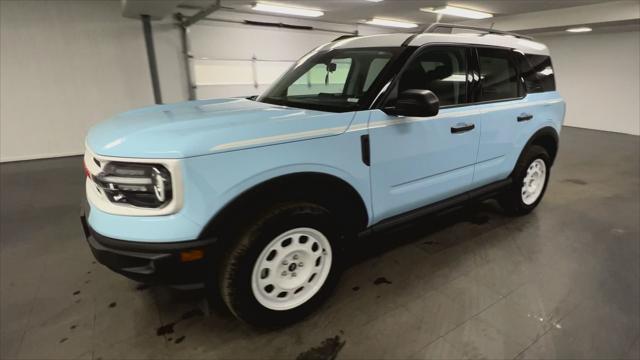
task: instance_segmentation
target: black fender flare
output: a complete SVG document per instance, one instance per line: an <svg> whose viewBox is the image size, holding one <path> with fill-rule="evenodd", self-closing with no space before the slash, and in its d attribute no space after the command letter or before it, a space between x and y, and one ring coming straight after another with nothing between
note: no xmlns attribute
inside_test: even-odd
<svg viewBox="0 0 640 360"><path fill-rule="evenodd" d="M559 146L559 135L556 129L550 126L546 126L536 131L529 139L522 149L515 164L517 164L520 162L526 150L531 146L535 144L538 144L546 148L551 158L551 166L554 163L557 153ZM512 177L513 173L510 175Z"/></svg>

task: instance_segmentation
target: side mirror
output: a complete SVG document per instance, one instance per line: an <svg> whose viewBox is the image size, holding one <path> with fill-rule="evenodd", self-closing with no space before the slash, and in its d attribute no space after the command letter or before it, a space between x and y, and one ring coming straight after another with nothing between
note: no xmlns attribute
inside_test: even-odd
<svg viewBox="0 0 640 360"><path fill-rule="evenodd" d="M415 117L428 117L437 115L439 111L439 99L432 91L420 89L410 89L402 92L397 98L395 108L390 110L390 114L395 115L399 115Z"/></svg>

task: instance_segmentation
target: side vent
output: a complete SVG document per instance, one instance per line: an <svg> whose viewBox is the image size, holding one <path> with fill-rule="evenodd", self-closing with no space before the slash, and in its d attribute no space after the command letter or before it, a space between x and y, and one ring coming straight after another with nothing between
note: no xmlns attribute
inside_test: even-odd
<svg viewBox="0 0 640 360"><path fill-rule="evenodd" d="M370 166L370 144L369 135L362 135L361 138L361 142L362 160L365 165Z"/></svg>

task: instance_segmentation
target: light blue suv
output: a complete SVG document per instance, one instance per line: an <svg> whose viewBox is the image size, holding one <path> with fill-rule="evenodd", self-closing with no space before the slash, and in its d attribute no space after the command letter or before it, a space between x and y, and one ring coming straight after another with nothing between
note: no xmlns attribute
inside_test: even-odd
<svg viewBox="0 0 640 360"><path fill-rule="evenodd" d="M304 317L328 295L338 279L342 264L341 249L349 240L475 199L497 197L508 214L530 213L541 201L557 151L566 104L555 89L554 75L547 46L520 35L473 28L460 34L438 33L453 26L438 24L423 34L397 34L342 38L317 48L298 61L270 89L257 98L225 98L156 106L125 112L92 128L86 139L85 169L88 206L81 219L88 242L97 260L117 272L138 281L176 285L203 284L220 293L231 312L244 321L261 326L283 325Z"/></svg>

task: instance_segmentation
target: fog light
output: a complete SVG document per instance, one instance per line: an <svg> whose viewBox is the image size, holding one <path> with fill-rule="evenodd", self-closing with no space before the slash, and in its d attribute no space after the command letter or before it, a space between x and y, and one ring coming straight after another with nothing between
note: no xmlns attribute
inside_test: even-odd
<svg viewBox="0 0 640 360"><path fill-rule="evenodd" d="M183 262L189 262L199 260L203 258L204 256L204 251L201 249L191 249L193 250L188 250L180 252L180 261Z"/></svg>

